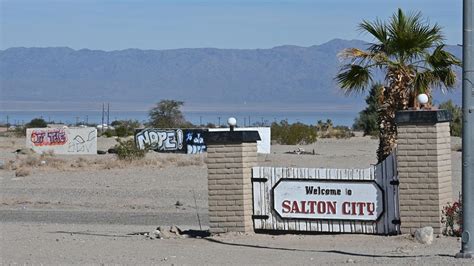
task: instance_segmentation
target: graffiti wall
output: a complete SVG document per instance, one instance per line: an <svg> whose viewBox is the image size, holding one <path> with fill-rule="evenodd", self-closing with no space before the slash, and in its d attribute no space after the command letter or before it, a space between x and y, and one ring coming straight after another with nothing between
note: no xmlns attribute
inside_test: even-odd
<svg viewBox="0 0 474 266"><path fill-rule="evenodd" d="M158 152L175 152L191 154L196 154L206 152L207 148L203 134L208 131L228 131L229 128L197 129L168 129L146 128L144 129L137 129L135 133L135 142L138 148L141 149L149 148ZM256 127L254 128L236 128L235 131L250 130L254 130L259 132L262 141L257 141L257 152L262 153L269 154L271 147L271 133L269 127Z"/></svg>
<svg viewBox="0 0 474 266"><path fill-rule="evenodd" d="M97 130L93 128L27 128L26 145L27 147L33 149L35 152L40 153L52 150L55 154L97 154Z"/></svg>
<svg viewBox="0 0 474 266"><path fill-rule="evenodd" d="M135 142L138 148L141 149L149 148L158 152L176 152L194 154L205 152L207 148L203 136L205 130L195 129L166 129L146 128L137 130L135 136Z"/></svg>

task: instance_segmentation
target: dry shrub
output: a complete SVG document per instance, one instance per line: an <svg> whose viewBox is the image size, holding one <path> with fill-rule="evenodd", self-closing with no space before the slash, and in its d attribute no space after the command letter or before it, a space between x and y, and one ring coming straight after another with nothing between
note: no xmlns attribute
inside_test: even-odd
<svg viewBox="0 0 474 266"><path fill-rule="evenodd" d="M40 156L40 158L44 159L47 158L55 157L55 155L54 150L47 150L49 151L44 151Z"/></svg>
<svg viewBox="0 0 474 266"><path fill-rule="evenodd" d="M104 166L104 168L108 170L116 168L120 168L119 169L123 168L127 165L129 165L128 161L120 161L116 159L113 159L105 161Z"/></svg>
<svg viewBox="0 0 474 266"><path fill-rule="evenodd" d="M173 156L175 155L171 156L167 156L165 159L165 161L170 163L174 163L178 162L178 160L177 156Z"/></svg>
<svg viewBox="0 0 474 266"><path fill-rule="evenodd" d="M85 167L89 165L89 161L86 159L82 157L79 157L75 162L74 167L84 168Z"/></svg>
<svg viewBox="0 0 474 266"><path fill-rule="evenodd" d="M22 165L25 166L27 166L34 167L39 165L40 163L40 162L39 158L35 155L29 155L22 161Z"/></svg>
<svg viewBox="0 0 474 266"><path fill-rule="evenodd" d="M124 161L128 161L139 160L145 158L146 153L147 149L142 150L136 147L134 140L132 139L124 141L117 139L118 143L115 147L116 151L117 158Z"/></svg>
<svg viewBox="0 0 474 266"><path fill-rule="evenodd" d="M30 175L31 172L30 169L29 169L25 167L22 167L18 168L15 172L15 176L18 177L24 177Z"/></svg>
<svg viewBox="0 0 474 266"><path fill-rule="evenodd" d="M66 164L66 161L64 159L56 158L52 157L54 158L50 158L46 160L45 161L45 165L49 167L50 168L54 169L58 169L63 170Z"/></svg>

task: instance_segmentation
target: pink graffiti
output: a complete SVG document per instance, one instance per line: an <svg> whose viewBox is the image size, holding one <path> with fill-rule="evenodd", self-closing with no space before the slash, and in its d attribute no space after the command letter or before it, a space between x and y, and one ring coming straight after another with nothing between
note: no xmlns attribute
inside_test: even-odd
<svg viewBox="0 0 474 266"><path fill-rule="evenodd" d="M53 129L49 130L36 130L32 131L31 136L31 140L34 146L43 146L64 145L67 141L67 136L64 130L62 129Z"/></svg>

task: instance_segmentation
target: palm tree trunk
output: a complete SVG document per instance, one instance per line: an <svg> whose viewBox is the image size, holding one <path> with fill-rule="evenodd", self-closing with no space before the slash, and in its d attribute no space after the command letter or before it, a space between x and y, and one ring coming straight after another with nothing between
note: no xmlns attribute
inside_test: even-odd
<svg viewBox="0 0 474 266"><path fill-rule="evenodd" d="M380 127L379 138L379 146L377 152L377 158L379 163L386 159L396 146L397 132L397 127L395 121L395 117L396 111L409 109L408 108L410 97L408 90L406 88L410 87L412 83L412 79L411 75L406 75L406 73L398 69L393 69L388 71L387 78L389 84L389 88L384 88L383 95L385 102L381 109L379 109L379 123Z"/></svg>

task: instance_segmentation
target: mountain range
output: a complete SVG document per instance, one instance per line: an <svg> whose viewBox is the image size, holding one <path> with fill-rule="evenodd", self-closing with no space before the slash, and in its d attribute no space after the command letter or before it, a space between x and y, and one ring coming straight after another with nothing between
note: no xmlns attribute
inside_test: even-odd
<svg viewBox="0 0 474 266"><path fill-rule="evenodd" d="M323 44L306 47L287 45L266 49L226 49L206 48L163 50L151 50L129 49L117 51L105 51L84 49L76 50L65 47L39 48L27 48L19 47L0 50L0 101L6 107L18 102L49 103L74 103L109 102L142 105L150 105L162 99L176 99L192 105L224 105L228 104L253 106L278 105L290 106L295 105L318 106L364 106L363 96L345 97L333 79L342 63L337 56L340 51L349 47L366 48L367 44L360 40L349 40L335 39ZM447 95L436 94L435 103L451 98L457 103L461 103L460 81L457 90ZM461 58L461 47L447 45L447 49ZM458 67L458 81L461 72Z"/></svg>

